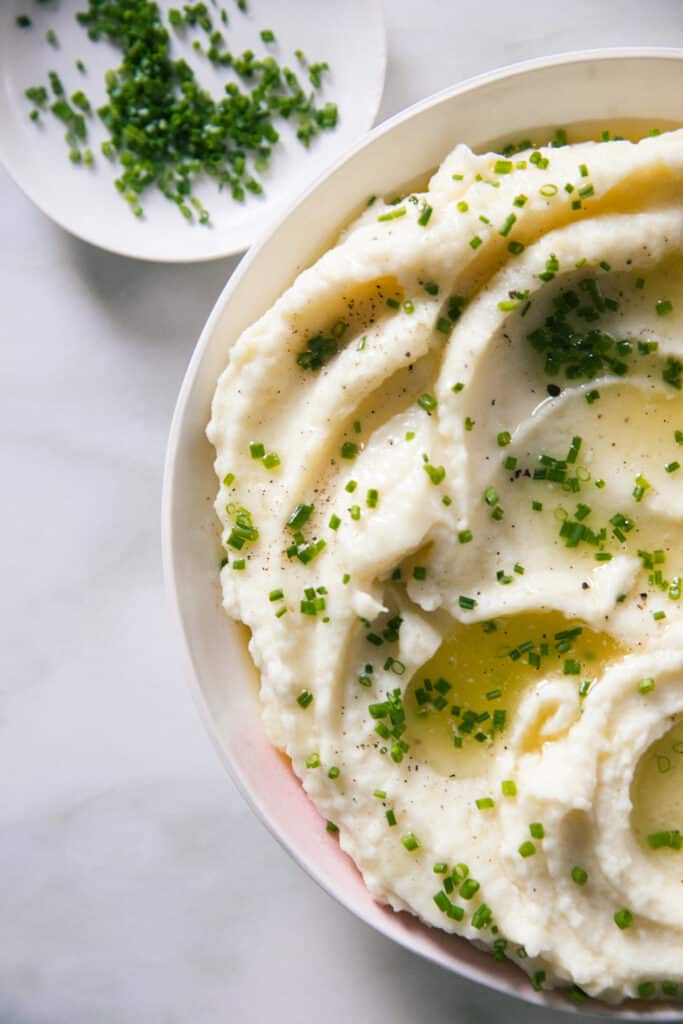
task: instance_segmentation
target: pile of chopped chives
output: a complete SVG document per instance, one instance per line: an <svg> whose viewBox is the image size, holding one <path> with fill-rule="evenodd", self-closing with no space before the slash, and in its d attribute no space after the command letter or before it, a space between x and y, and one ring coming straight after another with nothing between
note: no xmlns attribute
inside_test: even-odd
<svg viewBox="0 0 683 1024"><path fill-rule="evenodd" d="M278 64L271 54L259 61L250 49L239 55L230 54L206 4L189 4L169 12L170 25L181 34L197 26L207 32L209 47L205 50L196 38L192 46L217 66L229 67L252 88L243 91L235 81L225 85L225 96L217 101L201 87L186 60L171 58L171 37L156 3L149 0L88 0L88 9L75 15L92 41L107 40L123 52L122 64L105 75L108 102L95 111L111 135L101 146L105 156L120 163L120 172L114 184L137 217L144 213L139 198L153 185L178 207L185 219L207 224L210 216L192 192L197 177L210 176L237 201L243 201L248 193L259 194L264 188L256 174L264 172L279 135L274 123L278 119L295 120L297 138L306 148L318 133L336 127L338 113L335 103L317 104L313 91L308 96L294 71ZM71 162L92 165L94 156L87 146L87 118L93 115L87 98L80 90L68 99L58 74L49 73L52 101L43 85L26 89L26 96L34 105L30 116L35 122L46 107L64 123ZM309 65L300 49L295 54L302 67L306 67L313 90L321 87L321 75L329 68L324 62ZM264 30L260 37L266 45L276 42L271 30ZM227 11L221 10L221 23L228 23Z"/></svg>

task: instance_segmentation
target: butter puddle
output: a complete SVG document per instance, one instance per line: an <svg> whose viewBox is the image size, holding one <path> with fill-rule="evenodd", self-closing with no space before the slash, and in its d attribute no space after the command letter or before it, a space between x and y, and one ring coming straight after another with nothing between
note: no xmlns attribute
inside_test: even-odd
<svg viewBox="0 0 683 1024"><path fill-rule="evenodd" d="M559 613L526 613L494 620L489 623L455 624L437 652L415 675L408 686L404 699L411 754L418 762L427 764L440 774L469 777L486 773L501 744L505 744L514 716L525 693L551 676L575 680L577 689L584 680L594 680L602 674L607 663L623 654L623 648L608 634L595 632L576 620L569 620ZM531 732L539 746L543 739L540 723Z"/></svg>
<svg viewBox="0 0 683 1024"><path fill-rule="evenodd" d="M679 832L683 834L683 718L679 718L670 730L649 748L639 762L631 788L632 809L631 826L645 851L656 859L658 868L667 863L675 873L683 872L683 849L675 849L662 840L662 833ZM650 836L659 836L660 847L654 848L649 840ZM674 838L674 846L679 842Z"/></svg>

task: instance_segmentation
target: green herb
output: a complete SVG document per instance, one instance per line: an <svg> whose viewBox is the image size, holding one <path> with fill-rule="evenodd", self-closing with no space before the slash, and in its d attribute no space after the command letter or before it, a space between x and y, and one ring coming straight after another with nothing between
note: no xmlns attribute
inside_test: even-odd
<svg viewBox="0 0 683 1024"><path fill-rule="evenodd" d="M521 857L526 858L535 855L536 851L535 845L529 840L525 841L519 846L518 851Z"/></svg>
<svg viewBox="0 0 683 1024"><path fill-rule="evenodd" d="M16 26L22 29L29 29L32 25L32 20L29 16L25 15L20 15L16 17Z"/></svg>
<svg viewBox="0 0 683 1024"><path fill-rule="evenodd" d="M358 445L353 442L343 442L341 450L341 454L342 458L350 460L354 459L358 454Z"/></svg>
<svg viewBox="0 0 683 1024"><path fill-rule="evenodd" d="M422 226L427 226L433 212L431 205L426 204L423 209L418 219L418 224Z"/></svg>
<svg viewBox="0 0 683 1024"><path fill-rule="evenodd" d="M660 299L655 303L655 308L657 315L662 316L669 314L673 309L673 305L671 301L667 299Z"/></svg>
<svg viewBox="0 0 683 1024"><path fill-rule="evenodd" d="M501 787L502 795L506 797L514 797L518 794L516 783L512 780L503 780L501 783Z"/></svg>
<svg viewBox="0 0 683 1024"><path fill-rule="evenodd" d="M435 486L440 484L444 479L446 474L445 467L441 466L434 466L427 462L423 464L423 468L430 478L431 481Z"/></svg>
<svg viewBox="0 0 683 1024"><path fill-rule="evenodd" d="M46 40L48 44L55 48L58 48L59 42L56 32L52 29L48 29L45 36Z"/></svg>
<svg viewBox="0 0 683 1024"><path fill-rule="evenodd" d="M148 0L89 0L84 11L77 13L77 20L93 41L105 40L122 52L120 65L105 75L107 101L97 112L109 134L109 152L119 158L122 170L114 183L135 214L140 208L139 197L153 186L160 190L189 222L194 220L192 206L196 206L198 223L209 223L209 212L192 203L192 187L199 176L208 176L240 203L249 193L260 194L264 189L254 172L264 171L279 136L275 123L280 119L294 121L297 138L306 148L317 135L336 126L338 110L333 102L318 106L289 68L280 66L270 55L259 61L249 49L237 56L224 49L222 34L212 31L206 51L196 39L192 48L204 54L216 67L229 67L246 85L244 91L236 81L227 82L222 98L215 100L200 84L188 62L171 56L171 40L157 4ZM169 21L175 27L199 25L209 33L212 24L205 3L170 10ZM309 77L316 86L326 65L311 65ZM267 29L261 33L263 41L274 41L274 33ZM45 37L56 46L57 37L51 29Z"/></svg>
<svg viewBox="0 0 683 1024"><path fill-rule="evenodd" d="M648 845L653 849L669 848L677 851L681 850L683 843L681 834L679 830L671 830L648 834Z"/></svg>
<svg viewBox="0 0 683 1024"><path fill-rule="evenodd" d="M385 222L400 218L406 214L406 207L400 207L393 210L389 211L384 214L378 216L378 222Z"/></svg>
<svg viewBox="0 0 683 1024"><path fill-rule="evenodd" d="M268 29L261 30L260 37L264 43L271 43L275 41L275 36L272 30Z"/></svg>
<svg viewBox="0 0 683 1024"><path fill-rule="evenodd" d="M305 763L306 768L310 769L314 769L320 767L320 758L318 753L313 753L306 758Z"/></svg>
<svg viewBox="0 0 683 1024"><path fill-rule="evenodd" d="M517 219L516 215L514 213L510 213L505 220L503 224L500 229L499 233L504 237L508 235L511 230Z"/></svg>
<svg viewBox="0 0 683 1024"><path fill-rule="evenodd" d="M422 393L417 400L417 404L430 415L437 407L438 403L435 397L428 393Z"/></svg>
<svg viewBox="0 0 683 1024"><path fill-rule="evenodd" d="M468 900L472 899L480 889L480 883L475 879L468 877L462 883L459 889L459 894L463 899Z"/></svg>
<svg viewBox="0 0 683 1024"><path fill-rule="evenodd" d="M543 824L539 822L534 822L529 825L529 828L531 837L540 840L544 839L545 835L545 832Z"/></svg>
<svg viewBox="0 0 683 1024"><path fill-rule="evenodd" d="M495 804L494 800L490 797L483 797L485 798L480 798L475 801L477 809L481 810L485 810L493 808Z"/></svg>
<svg viewBox="0 0 683 1024"><path fill-rule="evenodd" d="M465 544L471 542L473 535L472 530L466 529L458 532L458 540L460 544Z"/></svg>
<svg viewBox="0 0 683 1024"><path fill-rule="evenodd" d="M314 505L298 504L287 521L287 527L292 530L299 530L310 518L314 510Z"/></svg>
<svg viewBox="0 0 683 1024"><path fill-rule="evenodd" d="M474 928L481 930L489 926L492 919L492 910L483 902L476 910L472 916L471 923Z"/></svg>
<svg viewBox="0 0 683 1024"><path fill-rule="evenodd" d="M667 383L678 390L681 390L681 375L683 371L683 363L672 357L668 357L665 368L662 373L662 379Z"/></svg>
<svg viewBox="0 0 683 1024"><path fill-rule="evenodd" d="M614 921L619 929L623 930L631 926L633 922L633 916L630 910L625 908L618 911L614 914Z"/></svg>
<svg viewBox="0 0 683 1024"><path fill-rule="evenodd" d="M302 690L297 698L297 702L302 709L308 708L313 701L313 694L306 690Z"/></svg>
<svg viewBox="0 0 683 1024"><path fill-rule="evenodd" d="M497 443L499 447L505 447L511 443L511 436L510 432L506 431L498 432L497 439Z"/></svg>
<svg viewBox="0 0 683 1024"><path fill-rule="evenodd" d="M581 866L573 866L571 873L571 878L576 884L581 886L585 885L588 880L588 874Z"/></svg>
<svg viewBox="0 0 683 1024"><path fill-rule="evenodd" d="M632 492L632 495L636 502L640 502L651 485L640 473L635 480L635 485Z"/></svg>

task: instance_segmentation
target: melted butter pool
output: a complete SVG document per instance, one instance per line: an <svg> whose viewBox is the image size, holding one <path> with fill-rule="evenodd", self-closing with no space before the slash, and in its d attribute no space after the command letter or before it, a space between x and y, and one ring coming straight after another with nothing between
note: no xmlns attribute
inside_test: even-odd
<svg viewBox="0 0 683 1024"><path fill-rule="evenodd" d="M526 613L494 620L489 623L455 624L437 652L415 675L408 686L404 700L411 754L418 762L428 764L440 774L464 777L485 773L493 757L505 739L520 703L529 688L541 685L550 677L576 680L577 691L583 680L595 680L601 675L607 663L623 654L623 648L608 634L595 632L576 620L569 620L559 613ZM539 745L543 739L540 728L535 731Z"/></svg>
<svg viewBox="0 0 683 1024"><path fill-rule="evenodd" d="M675 872L683 872L683 849L677 850L665 845L653 850L648 838L659 833L677 831L683 834L683 717L679 717L671 728L649 748L638 764L631 789L632 804L631 825L644 850L656 860L659 866L667 865Z"/></svg>

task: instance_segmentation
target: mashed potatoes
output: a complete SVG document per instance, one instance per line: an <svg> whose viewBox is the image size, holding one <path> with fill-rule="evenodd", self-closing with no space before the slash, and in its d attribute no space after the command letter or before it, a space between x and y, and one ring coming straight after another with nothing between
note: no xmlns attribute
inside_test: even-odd
<svg viewBox="0 0 683 1024"><path fill-rule="evenodd" d="M611 141L478 156L458 145L432 179L427 190L386 205L378 201L237 341L216 392L208 434L217 451L218 499L227 559L221 574L226 611L251 629L250 650L260 672L264 723L272 742L288 754L310 797L334 827L375 898L510 957L528 972L536 988L570 984L605 1000L674 995L683 979L683 650L681 624L683 473L683 132L671 132L639 142Z"/></svg>

